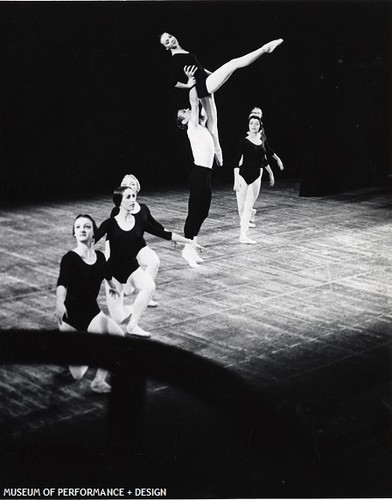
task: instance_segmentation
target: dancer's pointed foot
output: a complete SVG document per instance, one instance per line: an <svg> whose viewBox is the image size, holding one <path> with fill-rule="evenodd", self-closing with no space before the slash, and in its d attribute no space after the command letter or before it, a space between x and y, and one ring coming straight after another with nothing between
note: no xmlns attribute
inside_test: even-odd
<svg viewBox="0 0 392 500"><path fill-rule="evenodd" d="M143 329L137 325L133 325L135 326L128 326L126 330L126 333L130 335L138 336L142 337L147 338L151 337L151 334Z"/></svg>
<svg viewBox="0 0 392 500"><path fill-rule="evenodd" d="M251 228L255 228L256 226L257 225L253 222L249 222L248 227Z"/></svg>
<svg viewBox="0 0 392 500"><path fill-rule="evenodd" d="M111 392L111 387L108 383L103 380L97 379L99 380L94 379L91 383L90 386L92 390L93 391L97 393L107 393Z"/></svg>
<svg viewBox="0 0 392 500"><path fill-rule="evenodd" d="M239 239L240 243L247 244L253 244L251 245L258 243L254 240L253 240L246 236L247 237L240 237Z"/></svg>
<svg viewBox="0 0 392 500"><path fill-rule="evenodd" d="M189 245L191 244L186 244L183 249L182 252L182 256L184 259L189 265L191 267L195 268L199 266L199 265L196 260L195 253L194 255L193 248Z"/></svg>
<svg viewBox="0 0 392 500"><path fill-rule="evenodd" d="M149 307L153 308L158 307L159 303L156 301L152 299L151 299L148 304L148 308Z"/></svg>
<svg viewBox="0 0 392 500"><path fill-rule="evenodd" d="M265 53L272 53L279 45L283 43L283 39L279 38L281 39L278 39L271 41L263 46L264 52Z"/></svg>

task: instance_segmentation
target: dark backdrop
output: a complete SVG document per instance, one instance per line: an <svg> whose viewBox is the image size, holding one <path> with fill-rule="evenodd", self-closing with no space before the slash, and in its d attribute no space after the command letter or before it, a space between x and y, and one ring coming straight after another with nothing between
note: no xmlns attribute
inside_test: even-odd
<svg viewBox="0 0 392 500"><path fill-rule="evenodd" d="M263 57L249 68L238 71L216 95L225 167L216 172L215 178L228 183L232 180L231 161L236 143L245 130L247 113L254 104L263 107L265 125L270 143L285 162L286 170L278 178L301 178L301 196L316 196L360 187L386 184L388 177L391 105L391 7L389 2L322 1L226 2L1 2L0 7L2 41L0 149L1 170L0 191L3 201L39 199L46 195L55 196L88 193L99 190L111 192L125 172L134 172L140 179L144 188L181 183L186 180L192 161L185 133L175 128L176 102L166 84L170 57L159 44L160 32L169 31L176 35L184 48L197 53L204 66L213 70L231 58L252 50L273 38L283 37L285 42L274 54Z"/></svg>

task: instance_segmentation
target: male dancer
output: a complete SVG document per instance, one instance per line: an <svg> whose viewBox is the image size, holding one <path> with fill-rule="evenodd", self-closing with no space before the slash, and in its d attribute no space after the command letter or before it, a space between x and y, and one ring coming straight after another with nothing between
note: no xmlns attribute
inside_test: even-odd
<svg viewBox="0 0 392 500"><path fill-rule="evenodd" d="M214 140L206 125L207 120L205 111L202 107L199 113L199 100L195 84L196 83L194 75L197 69L197 66L185 66L184 71L188 78L188 82L192 87L189 94L190 108L179 110L177 116L177 123L180 128L186 128L191 147L194 160L194 165L190 177L190 194L188 204L188 214L185 223L184 230L184 234L186 238L194 240L198 234L202 224L208 215L211 202L212 193L211 186L211 174L214 158ZM198 263L204 261L190 244L186 244L182 252L183 257L191 267L198 267Z"/></svg>

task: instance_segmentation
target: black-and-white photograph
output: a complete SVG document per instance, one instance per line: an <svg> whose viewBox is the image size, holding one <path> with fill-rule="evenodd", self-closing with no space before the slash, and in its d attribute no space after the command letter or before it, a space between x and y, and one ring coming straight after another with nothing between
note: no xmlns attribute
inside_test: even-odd
<svg viewBox="0 0 392 500"><path fill-rule="evenodd" d="M392 84L392 3L379 0L237 0L131 1L0 2L1 35L0 122L0 273L0 499L141 498L392 498Z"/></svg>

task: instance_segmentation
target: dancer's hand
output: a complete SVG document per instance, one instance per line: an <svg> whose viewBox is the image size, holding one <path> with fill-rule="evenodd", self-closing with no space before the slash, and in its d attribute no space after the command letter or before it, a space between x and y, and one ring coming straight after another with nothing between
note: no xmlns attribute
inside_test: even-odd
<svg viewBox="0 0 392 500"><path fill-rule="evenodd" d="M194 77L195 74L197 70L197 66L193 65L191 66L184 66L184 71L187 77L189 78Z"/></svg>
<svg viewBox="0 0 392 500"><path fill-rule="evenodd" d="M240 177L239 179L235 180L233 188L234 191L239 192L243 187L243 182Z"/></svg>
<svg viewBox="0 0 392 500"><path fill-rule="evenodd" d="M55 317L60 325L62 324L63 317L68 317L67 310L64 303L63 302L61 303L56 303Z"/></svg>
<svg viewBox="0 0 392 500"><path fill-rule="evenodd" d="M284 169L284 167L283 162L279 159L277 162L278 166L282 172Z"/></svg>
<svg viewBox="0 0 392 500"><path fill-rule="evenodd" d="M194 76L197 70L197 67L195 66L185 66L184 69L184 71L188 79L187 85L189 89L190 88L194 87L196 84L196 80L195 76Z"/></svg>
<svg viewBox="0 0 392 500"><path fill-rule="evenodd" d="M273 175L270 175L270 179L269 183L270 187L273 187L275 184L275 180Z"/></svg>
<svg viewBox="0 0 392 500"><path fill-rule="evenodd" d="M120 296L120 294L116 288L114 288L110 287L108 291L110 296L113 298L117 298L115 297Z"/></svg>

